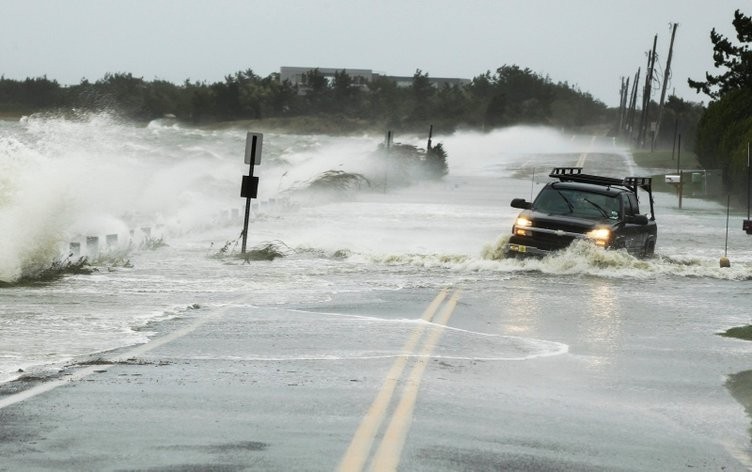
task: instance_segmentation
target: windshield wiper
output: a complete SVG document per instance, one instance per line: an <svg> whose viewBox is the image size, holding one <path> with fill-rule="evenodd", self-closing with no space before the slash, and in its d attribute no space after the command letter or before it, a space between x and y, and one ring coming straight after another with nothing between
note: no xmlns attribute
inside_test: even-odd
<svg viewBox="0 0 752 472"><path fill-rule="evenodd" d="M599 205L592 201L587 198L582 199L588 203L595 207L602 215L605 218L609 218L609 216L608 212Z"/></svg>
<svg viewBox="0 0 752 472"><path fill-rule="evenodd" d="M570 200L560 191L557 189L555 189L556 191L566 203L569 209L569 212L572 213L574 212L574 207Z"/></svg>

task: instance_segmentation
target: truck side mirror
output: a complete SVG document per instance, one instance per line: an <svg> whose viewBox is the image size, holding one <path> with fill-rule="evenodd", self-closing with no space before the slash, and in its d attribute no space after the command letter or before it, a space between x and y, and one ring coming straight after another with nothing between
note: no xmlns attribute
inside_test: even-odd
<svg viewBox="0 0 752 472"><path fill-rule="evenodd" d="M642 214L637 214L639 215L634 215L626 217L625 222L628 223L640 225L647 225L649 221L647 216Z"/></svg>
<svg viewBox="0 0 752 472"><path fill-rule="evenodd" d="M524 199L520 198L514 198L511 203L511 207L521 209L531 209L532 207L532 203L528 202Z"/></svg>

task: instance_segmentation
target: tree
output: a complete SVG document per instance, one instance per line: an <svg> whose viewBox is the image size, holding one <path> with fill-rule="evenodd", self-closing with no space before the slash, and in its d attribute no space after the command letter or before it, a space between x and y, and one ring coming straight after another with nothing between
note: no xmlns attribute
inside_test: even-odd
<svg viewBox="0 0 752 472"><path fill-rule="evenodd" d="M326 109L329 102L330 90L329 83L326 77L322 74L318 67L303 74L302 78L302 82L309 107L308 111L311 113L320 113L328 110Z"/></svg>
<svg viewBox="0 0 752 472"><path fill-rule="evenodd" d="M737 38L741 45L735 45L713 28L710 34L711 41L713 45L713 51L714 67L727 69L716 76L706 72L706 81L702 82L688 79L689 86L693 88L699 93L704 93L712 99L718 99L733 90L752 87L752 54L747 43L752 42L752 18L741 13L736 9L732 23L737 33Z"/></svg>
<svg viewBox="0 0 752 472"><path fill-rule="evenodd" d="M144 104L144 96L147 85L141 77L135 77L130 73L116 73L114 74L106 73L103 79L97 81L95 86L101 98L100 101L101 105L113 111L117 111L131 117L141 117L143 112Z"/></svg>
<svg viewBox="0 0 752 472"><path fill-rule="evenodd" d="M413 99L413 108L410 119L414 122L420 123L429 119L431 109L432 109L431 103L436 91L430 81L428 73L423 74L421 70L417 69L413 77L411 88Z"/></svg>
<svg viewBox="0 0 752 472"><path fill-rule="evenodd" d="M746 88L728 92L722 99L710 103L698 124L697 141L695 150L701 164L707 168L722 170L727 189L733 193L740 194L746 191L746 145L752 138L752 89Z"/></svg>
<svg viewBox="0 0 752 472"><path fill-rule="evenodd" d="M370 116L377 120L383 120L386 127L389 128L399 125L403 116L406 115L406 103L404 89L400 89L394 81L382 76L376 76L368 85L368 101Z"/></svg>
<svg viewBox="0 0 752 472"><path fill-rule="evenodd" d="M335 71L332 87L332 104L336 111L350 116L355 115L358 110L358 101L360 89L351 76L345 70Z"/></svg>
<svg viewBox="0 0 752 472"><path fill-rule="evenodd" d="M706 74L706 82L696 82L689 79L690 86L714 99L704 112L698 124L695 151L701 164L707 168L720 168L723 172L724 183L728 191L739 196L746 193L747 184L745 172L747 143L752 139L752 71L752 54L747 43L752 42L752 19L737 10L732 23L735 27L740 45L734 45L727 39L719 34L713 29L710 36L714 51L713 56L716 68L723 69L719 75Z"/></svg>
<svg viewBox="0 0 752 472"><path fill-rule="evenodd" d="M0 76L0 112L27 113L44 110L84 110L113 112L138 121L150 120L170 113L182 120L203 123L220 120L254 119L324 115L334 119L349 119L362 125L390 129L424 129L430 122L443 132L450 132L459 126L478 127L511 125L523 122L551 124L562 126L598 123L606 106L566 84L555 84L548 78L516 66L502 66L493 74L488 71L472 80L471 84L437 85L424 71L416 70L409 87L404 87L391 78L376 74L367 82L364 77L352 77L343 69L330 77L315 69L304 74L300 85L281 80L276 72L262 79L250 69L234 73L215 83L186 81L178 86L163 80L146 81L129 73L109 73L95 83L83 78L79 84L66 87L44 77L17 81Z"/></svg>

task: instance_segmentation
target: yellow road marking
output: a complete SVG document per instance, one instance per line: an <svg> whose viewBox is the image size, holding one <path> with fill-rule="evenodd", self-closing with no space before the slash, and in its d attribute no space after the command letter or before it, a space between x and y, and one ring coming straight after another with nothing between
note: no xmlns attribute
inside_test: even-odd
<svg viewBox="0 0 752 472"><path fill-rule="evenodd" d="M385 381L377 396L360 424L340 464L338 470L343 472L360 471L368 458L376 434L381 425L397 384L408 361L408 355L412 353L426 326L421 324L415 328L411 336L402 348L403 355L396 360L388 373ZM443 289L435 298L424 312L421 319L425 321L430 321L447 295L447 290Z"/></svg>
<svg viewBox="0 0 752 472"><path fill-rule="evenodd" d="M403 355L396 360L389 372L381 389L359 426L337 469L342 472L360 472L367 461L375 439L381 426L397 385L408 362L425 330L426 325L420 325L415 329L403 348ZM426 359L433 350L444 329L434 328L420 351L423 358L419 359L410 373L400 401L394 412L390 423L372 464L371 470L394 470L398 464L405 438L409 428L421 378L427 365ZM437 296L423 313L422 320L430 322L448 294L445 288ZM434 323L444 326L452 314L459 298L459 290L450 299Z"/></svg>
<svg viewBox="0 0 752 472"><path fill-rule="evenodd" d="M577 163L576 162L576 167L584 167L584 165L590 151L591 150L596 138L596 136L592 136L591 139L589 146L589 150L588 151L581 154Z"/></svg>
<svg viewBox="0 0 752 472"><path fill-rule="evenodd" d="M579 158L579 159L576 164L576 167L584 167L585 160L587 159L587 153L582 153Z"/></svg>
<svg viewBox="0 0 752 472"><path fill-rule="evenodd" d="M386 431L372 462L371 470L379 472L396 471L412 420L414 408L417 398L419 387L430 356L443 332L443 328L453 313L459 298L459 292L454 293L435 323L440 326L435 327L426 341L421 352L422 357L418 359L411 372L403 391L402 397L393 414L392 419Z"/></svg>

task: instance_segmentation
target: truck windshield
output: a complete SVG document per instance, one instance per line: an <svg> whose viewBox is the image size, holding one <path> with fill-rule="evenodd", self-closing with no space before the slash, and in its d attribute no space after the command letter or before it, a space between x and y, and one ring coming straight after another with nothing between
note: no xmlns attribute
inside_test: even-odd
<svg viewBox="0 0 752 472"><path fill-rule="evenodd" d="M549 214L564 215L569 214L576 217L590 219L608 219L617 220L620 216L620 203L618 195L609 195L574 189L559 189L549 186L542 190L533 203L533 210Z"/></svg>

